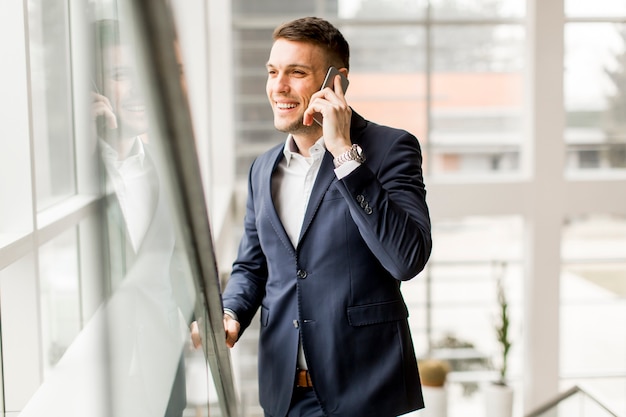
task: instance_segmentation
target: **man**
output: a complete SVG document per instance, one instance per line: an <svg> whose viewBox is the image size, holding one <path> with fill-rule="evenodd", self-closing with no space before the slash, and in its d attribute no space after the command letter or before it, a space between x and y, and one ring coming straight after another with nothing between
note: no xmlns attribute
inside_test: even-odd
<svg viewBox="0 0 626 417"><path fill-rule="evenodd" d="M330 65L347 77L349 68L349 46L338 29L320 18L302 18L276 28L268 63L267 95L273 110L275 128L289 134L285 143L258 157L251 167L243 237L224 296L226 343L232 348L260 307L259 376L260 402L267 417L304 416L391 417L424 407L415 355L408 324L408 311L400 291L400 282L411 279L423 269L431 252L430 224L421 169L421 152L416 138L405 131L377 125L362 118L348 106L339 76L335 77L334 87L319 91ZM321 125L313 121L316 113L323 115Z"/></svg>

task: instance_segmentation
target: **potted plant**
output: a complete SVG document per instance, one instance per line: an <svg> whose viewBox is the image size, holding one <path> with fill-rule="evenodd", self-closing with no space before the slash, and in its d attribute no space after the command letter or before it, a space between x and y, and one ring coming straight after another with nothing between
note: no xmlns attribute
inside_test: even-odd
<svg viewBox="0 0 626 417"><path fill-rule="evenodd" d="M498 320L495 326L496 335L500 350L500 355L498 363L498 380L486 387L485 397L486 403L486 417L510 417L512 414L513 398L513 389L507 385L507 378L509 354L512 345L510 337L510 328L509 305L501 280L497 280L497 287Z"/></svg>
<svg viewBox="0 0 626 417"><path fill-rule="evenodd" d="M420 412L420 416L427 417L447 417L447 393L445 387L447 376L450 371L450 366L447 361L433 358L427 358L418 361L418 365L424 398L425 405L425 409Z"/></svg>

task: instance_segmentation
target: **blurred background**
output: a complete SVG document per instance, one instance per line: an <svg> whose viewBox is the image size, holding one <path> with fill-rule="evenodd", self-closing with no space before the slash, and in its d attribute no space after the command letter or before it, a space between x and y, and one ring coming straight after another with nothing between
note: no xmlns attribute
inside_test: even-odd
<svg viewBox="0 0 626 417"><path fill-rule="evenodd" d="M327 18L341 30L352 48L347 102L366 119L411 131L422 145L427 196L433 224L433 253L426 270L403 286L418 358L445 360L450 367L446 387L448 417L485 416L485 387L499 379L499 372L506 361L506 382L513 390L513 416L525 416L540 408L576 386L574 407L560 410L565 416L626 416L626 3L614 0L226 0L219 2L204 0L5 0L0 3L0 50L6 61L0 68L0 273L0 411L6 416L67 415L90 408L96 415L166 415L170 390L183 378L186 397L185 416L263 416L256 396L256 332L251 328L232 352L222 350L218 321L209 311L220 311L219 288L226 282L241 232L248 170L255 157L286 138L275 130L265 92L266 64L274 27L293 18L312 15ZM168 271L157 290L152 279L158 273L135 266L152 262L124 244L133 242L121 195L137 195L122 172L123 193L102 150L102 142L124 138L123 109L145 118L148 128L128 135L140 141L158 174L145 181L174 215L156 218L160 225L172 224L172 247L167 249ZM93 26L102 21L119 22L118 42L130 48L123 58L110 56ZM106 96L120 126L113 127L95 105L95 94ZM510 349L504 359L497 334L505 307ZM159 375L138 372L141 357L169 366ZM127 404L123 388L136 376L144 391ZM122 205L122 229L109 217L111 195ZM161 342L163 328L184 334L171 350ZM195 216L206 217L206 227L192 227L187 203L203 207ZM189 336L193 322L201 325L204 349L195 349ZM154 336L147 325L155 315L168 317ZM198 234L210 242L203 250L188 242ZM181 143L193 152L179 158L172 144ZM121 99L107 93L107 78L117 86ZM140 342L130 345L118 341L139 335ZM177 172L182 163L197 171ZM161 296L172 302L166 311ZM124 105L123 93L133 97Z"/></svg>

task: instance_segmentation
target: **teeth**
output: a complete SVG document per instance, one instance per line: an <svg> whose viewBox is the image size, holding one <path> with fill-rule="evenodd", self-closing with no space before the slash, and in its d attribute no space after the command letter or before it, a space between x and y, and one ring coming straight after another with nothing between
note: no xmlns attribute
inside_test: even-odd
<svg viewBox="0 0 626 417"><path fill-rule="evenodd" d="M276 103L277 108L282 109L289 109L294 108L298 105L297 104L289 103Z"/></svg>

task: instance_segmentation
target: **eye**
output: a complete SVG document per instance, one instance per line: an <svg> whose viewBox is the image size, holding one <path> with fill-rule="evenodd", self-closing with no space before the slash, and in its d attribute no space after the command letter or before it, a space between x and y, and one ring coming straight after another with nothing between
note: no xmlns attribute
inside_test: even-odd
<svg viewBox="0 0 626 417"><path fill-rule="evenodd" d="M112 80L118 81L122 81L126 80L130 78L130 72L122 69L118 69L120 70L115 70L111 72L110 76Z"/></svg>

